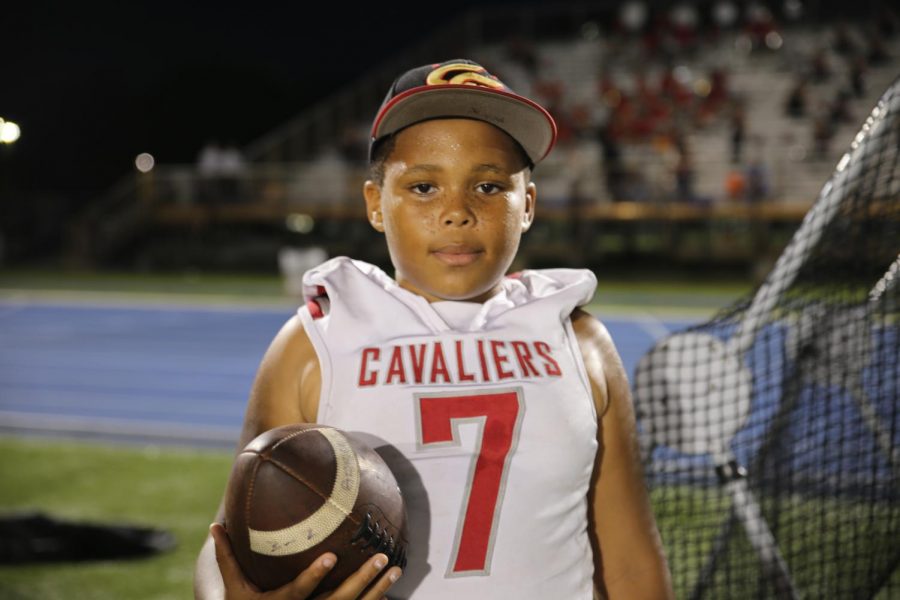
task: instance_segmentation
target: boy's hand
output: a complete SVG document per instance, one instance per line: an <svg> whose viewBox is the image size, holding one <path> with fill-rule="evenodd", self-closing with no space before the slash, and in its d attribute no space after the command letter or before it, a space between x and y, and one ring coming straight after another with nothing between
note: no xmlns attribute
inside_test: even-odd
<svg viewBox="0 0 900 600"><path fill-rule="evenodd" d="M220 523L214 523L210 528L210 533L215 543L215 555L224 583L226 600L306 600L320 582L334 566L336 559L335 555L331 553L324 554L293 580L280 588L264 593L246 579L234 555L226 531ZM334 591L316 596L316 600L379 600L403 572L398 567L392 567L362 596L363 591L382 571L388 560L385 555L379 553L370 558L359 570L349 577Z"/></svg>

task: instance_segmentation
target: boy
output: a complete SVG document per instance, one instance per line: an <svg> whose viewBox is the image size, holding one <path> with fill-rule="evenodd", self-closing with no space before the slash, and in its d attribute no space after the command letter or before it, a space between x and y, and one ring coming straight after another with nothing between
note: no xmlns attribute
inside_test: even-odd
<svg viewBox="0 0 900 600"><path fill-rule="evenodd" d="M527 271L506 278L522 235L534 219L536 192L530 171L552 148L557 130L551 116L534 102L517 95L475 62L457 60L413 69L396 80L375 119L370 150L371 176L363 190L370 224L385 235L395 271L394 280L372 265L342 257L330 260L303 276L309 300L277 335L262 362L249 402L240 446L267 429L292 422L320 422L344 429L364 431L401 458L392 465L404 490L409 512L409 562L401 580L396 566L381 573L388 557L377 554L329 598L375 600L391 589L391 596L441 600L449 598L590 598L598 593L614 598L669 598L673 594L635 448L635 428L626 377L606 328L579 308L593 297L596 280L588 270ZM198 597L222 597L222 579L229 598L307 598L335 559L328 553L286 587L262 596L251 589L235 564L223 527L215 523L198 561L195 591Z"/></svg>

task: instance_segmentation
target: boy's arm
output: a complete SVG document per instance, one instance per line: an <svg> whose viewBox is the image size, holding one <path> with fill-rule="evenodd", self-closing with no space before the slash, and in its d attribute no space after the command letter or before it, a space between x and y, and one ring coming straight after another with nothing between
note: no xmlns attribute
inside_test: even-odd
<svg viewBox="0 0 900 600"><path fill-rule="evenodd" d="M602 595L612 599L674 599L670 577L645 484L637 445L635 420L626 373L610 335L602 323L578 308L572 315L573 326L581 348L591 385L598 416L598 452L589 494L589 515L595 559L595 582Z"/></svg>
<svg viewBox="0 0 900 600"><path fill-rule="evenodd" d="M297 316L286 323L273 340L263 358L252 387L238 446L238 451L258 435L272 428L293 423L316 422L321 385L319 363L314 349ZM228 582L228 598L260 597L259 593L244 578L233 556L224 529L217 525L224 523L224 497L219 505L215 520L215 532L208 536L199 554L195 569L194 588L195 599L221 599L226 597L224 574ZM293 582L274 592L265 595L266 598L306 598L309 593L329 571L319 559ZM335 592L333 598L357 598L360 592L380 571L373 563L384 554L377 554ZM393 567L363 598L379 598L390 585L390 576L399 574L399 568Z"/></svg>

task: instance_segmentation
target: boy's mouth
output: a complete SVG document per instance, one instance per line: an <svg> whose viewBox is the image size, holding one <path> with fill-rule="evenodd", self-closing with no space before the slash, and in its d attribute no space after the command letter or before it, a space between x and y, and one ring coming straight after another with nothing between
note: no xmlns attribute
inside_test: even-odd
<svg viewBox="0 0 900 600"><path fill-rule="evenodd" d="M449 244L432 250L432 254L440 261L451 266L465 266L470 264L477 260L484 253L483 249L463 244Z"/></svg>

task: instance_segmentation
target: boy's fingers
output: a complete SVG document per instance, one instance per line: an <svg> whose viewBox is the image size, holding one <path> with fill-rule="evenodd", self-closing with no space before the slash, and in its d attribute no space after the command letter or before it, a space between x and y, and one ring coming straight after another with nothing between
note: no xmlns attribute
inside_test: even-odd
<svg viewBox="0 0 900 600"><path fill-rule="evenodd" d="M326 553L313 562L309 567L300 573L291 583L286 586L289 589L291 598L307 598L335 565L336 561L335 555L331 553Z"/></svg>
<svg viewBox="0 0 900 600"><path fill-rule="evenodd" d="M372 587L366 593L361 600L383 600L385 594L388 590L399 578L402 574L402 570L395 566L386 571Z"/></svg>
<svg viewBox="0 0 900 600"><path fill-rule="evenodd" d="M387 564L388 560L387 556L379 552L372 557L359 569L345 580L331 595L327 596L328 600L355 600L360 597L363 591L383 570ZM366 594L363 598L367 600L370 598L380 598L380 593L373 596Z"/></svg>
<svg viewBox="0 0 900 600"><path fill-rule="evenodd" d="M349 577L331 594L326 596L330 600L379 600L403 572L397 567L393 567L384 573L388 560L385 555L379 553L370 558L361 568ZM216 558L226 589L234 590L242 589L260 592L257 588L245 578L236 559L225 529L221 524L215 523L210 526L210 533L214 542ZM277 591L287 598L308 598L322 580L331 571L337 559L332 553L326 553L318 559L289 584ZM359 596L379 574L383 575L363 596Z"/></svg>
<svg viewBox="0 0 900 600"><path fill-rule="evenodd" d="M247 581L242 572L233 553L230 541L224 528L220 523L213 523L210 527L210 534L214 541L215 549L215 555L222 577L226 589L251 588L258 592L253 585Z"/></svg>

